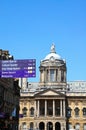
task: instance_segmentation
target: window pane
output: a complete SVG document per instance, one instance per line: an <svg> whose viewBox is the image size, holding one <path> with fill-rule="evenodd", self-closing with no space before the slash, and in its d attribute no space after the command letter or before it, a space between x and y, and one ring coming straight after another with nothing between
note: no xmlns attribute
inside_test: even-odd
<svg viewBox="0 0 86 130"><path fill-rule="evenodd" d="M70 122L68 125L69 130L72 129L72 124Z"/></svg>
<svg viewBox="0 0 86 130"><path fill-rule="evenodd" d="M34 116L34 108L31 108L30 113L31 116Z"/></svg>
<svg viewBox="0 0 86 130"><path fill-rule="evenodd" d="M67 117L70 117L71 115L71 108L69 106L67 109Z"/></svg>
<svg viewBox="0 0 86 130"><path fill-rule="evenodd" d="M79 116L79 108L75 108L75 116Z"/></svg>
<svg viewBox="0 0 86 130"><path fill-rule="evenodd" d="M26 116L27 114L27 108L25 106L22 110L23 114L23 116Z"/></svg>
<svg viewBox="0 0 86 130"><path fill-rule="evenodd" d="M27 128L26 123L25 121L22 125L23 130L26 130Z"/></svg>
<svg viewBox="0 0 86 130"><path fill-rule="evenodd" d="M50 81L55 81L54 72L53 68L51 71L50 69Z"/></svg>
<svg viewBox="0 0 86 130"><path fill-rule="evenodd" d="M83 108L83 115L86 116L86 108Z"/></svg>
<svg viewBox="0 0 86 130"><path fill-rule="evenodd" d="M80 125L78 124L76 124L75 127L76 130L80 130Z"/></svg>
<svg viewBox="0 0 86 130"><path fill-rule="evenodd" d="M33 122L31 122L30 125L30 129L33 129Z"/></svg>
<svg viewBox="0 0 86 130"><path fill-rule="evenodd" d="M84 130L86 130L86 124L84 124L83 129Z"/></svg>

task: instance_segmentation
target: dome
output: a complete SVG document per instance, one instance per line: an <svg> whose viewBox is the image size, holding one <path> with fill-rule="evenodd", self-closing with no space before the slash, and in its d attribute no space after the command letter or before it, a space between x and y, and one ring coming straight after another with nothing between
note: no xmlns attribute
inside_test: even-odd
<svg viewBox="0 0 86 130"><path fill-rule="evenodd" d="M52 59L50 58L59 59L60 61L61 58L58 54L54 53L52 53L48 54L45 58L45 60Z"/></svg>
<svg viewBox="0 0 86 130"><path fill-rule="evenodd" d="M44 59L45 60L53 59L52 60L54 59L61 60L61 56L56 53L55 49L55 45L53 44L52 44L50 52Z"/></svg>

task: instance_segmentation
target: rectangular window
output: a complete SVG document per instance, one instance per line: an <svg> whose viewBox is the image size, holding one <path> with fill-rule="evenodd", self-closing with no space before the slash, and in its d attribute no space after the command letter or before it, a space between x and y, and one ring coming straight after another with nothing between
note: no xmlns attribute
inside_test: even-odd
<svg viewBox="0 0 86 130"><path fill-rule="evenodd" d="M50 81L55 81L54 70L55 69L51 69L50 72Z"/></svg>

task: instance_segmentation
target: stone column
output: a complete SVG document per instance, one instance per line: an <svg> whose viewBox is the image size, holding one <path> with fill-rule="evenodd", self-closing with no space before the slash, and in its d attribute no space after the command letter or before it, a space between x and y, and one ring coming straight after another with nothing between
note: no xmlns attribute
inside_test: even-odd
<svg viewBox="0 0 86 130"><path fill-rule="evenodd" d="M46 82L46 71L44 69L44 82Z"/></svg>
<svg viewBox="0 0 86 130"><path fill-rule="evenodd" d="M55 130L55 123L53 123L53 130Z"/></svg>
<svg viewBox="0 0 86 130"><path fill-rule="evenodd" d="M50 80L50 67L49 69L49 82Z"/></svg>
<svg viewBox="0 0 86 130"><path fill-rule="evenodd" d="M64 73L64 82L66 82L66 70Z"/></svg>
<svg viewBox="0 0 86 130"><path fill-rule="evenodd" d="M47 130L47 123L45 121L45 126L44 130Z"/></svg>
<svg viewBox="0 0 86 130"><path fill-rule="evenodd" d="M34 129L36 130L37 128L37 122L34 122Z"/></svg>
<svg viewBox="0 0 86 130"><path fill-rule="evenodd" d="M63 127L64 129L63 125L64 127L63 122L61 122L61 130L64 130Z"/></svg>
<svg viewBox="0 0 86 130"><path fill-rule="evenodd" d="M83 130L83 124L84 123L80 124L80 130Z"/></svg>
<svg viewBox="0 0 86 130"><path fill-rule="evenodd" d="M35 100L34 106L35 110L34 111L34 117L38 116L37 115L37 110L36 106L36 102Z"/></svg>
<svg viewBox="0 0 86 130"><path fill-rule="evenodd" d="M45 100L45 118L47 114L47 100Z"/></svg>
<svg viewBox="0 0 86 130"><path fill-rule="evenodd" d="M62 100L60 100L60 115L62 118Z"/></svg>
<svg viewBox="0 0 86 130"><path fill-rule="evenodd" d="M58 70L56 68L56 81L58 81Z"/></svg>
<svg viewBox="0 0 86 130"><path fill-rule="evenodd" d="M54 71L54 76L56 82L56 68Z"/></svg>
<svg viewBox="0 0 86 130"><path fill-rule="evenodd" d="M55 100L53 100L53 117L55 117Z"/></svg>
<svg viewBox="0 0 86 130"><path fill-rule="evenodd" d="M36 122L36 129L39 130L39 122Z"/></svg>
<svg viewBox="0 0 86 130"><path fill-rule="evenodd" d="M57 78L60 83L61 79L61 70L59 68L58 73L58 77Z"/></svg>
<svg viewBox="0 0 86 130"><path fill-rule="evenodd" d="M38 100L37 104L38 103L37 105L38 107L37 117L39 117L39 100Z"/></svg>
<svg viewBox="0 0 86 130"><path fill-rule="evenodd" d="M63 100L63 115L65 118L65 100Z"/></svg>

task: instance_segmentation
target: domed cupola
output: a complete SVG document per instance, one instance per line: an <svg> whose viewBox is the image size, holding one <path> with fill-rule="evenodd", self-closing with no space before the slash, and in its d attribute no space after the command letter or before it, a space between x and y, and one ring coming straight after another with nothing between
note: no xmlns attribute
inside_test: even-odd
<svg viewBox="0 0 86 130"><path fill-rule="evenodd" d="M50 52L45 58L44 60L49 60L54 59L57 60L55 59L60 60L61 60L61 59L60 55L56 54L55 47L55 46L56 45L52 44Z"/></svg>
<svg viewBox="0 0 86 130"><path fill-rule="evenodd" d="M52 44L50 49L50 53L47 55L46 56L43 60L41 60L39 69L40 71L40 85L43 86L53 86L51 85L56 86L58 86L58 83L61 87L64 83L65 86L66 82L66 64L65 60L61 58L61 56L56 53L55 49L55 45L53 44Z"/></svg>

